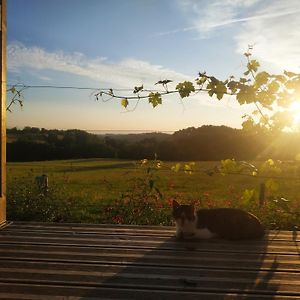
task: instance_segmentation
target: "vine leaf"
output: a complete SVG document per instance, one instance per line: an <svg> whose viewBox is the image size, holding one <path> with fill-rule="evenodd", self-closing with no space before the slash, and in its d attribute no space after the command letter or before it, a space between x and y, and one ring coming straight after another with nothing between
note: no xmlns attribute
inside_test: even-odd
<svg viewBox="0 0 300 300"><path fill-rule="evenodd" d="M250 60L247 65L248 70L250 71L257 72L258 68L260 65L258 61L256 60Z"/></svg>
<svg viewBox="0 0 300 300"><path fill-rule="evenodd" d="M182 99L183 98L190 96L191 92L195 92L195 88L192 82L188 81L184 81L184 82L177 84L176 89L179 93Z"/></svg>
<svg viewBox="0 0 300 300"><path fill-rule="evenodd" d="M174 81L170 80L166 79L167 80L160 80L154 84L157 85L158 84L165 85Z"/></svg>
<svg viewBox="0 0 300 300"><path fill-rule="evenodd" d="M244 85L240 87L240 90L236 96L236 98L241 105L247 103L247 104L250 103L255 102L256 97L255 90L252 86L251 86Z"/></svg>
<svg viewBox="0 0 300 300"><path fill-rule="evenodd" d="M209 96L211 96L212 97L215 93L219 101L220 100L223 98L223 97L226 92L227 94L227 88L224 82L218 80L214 78L207 86Z"/></svg>
<svg viewBox="0 0 300 300"><path fill-rule="evenodd" d="M255 77L255 82L256 86L260 87L261 86L267 83L270 77L270 74L264 71L263 72L257 73L257 75Z"/></svg>
<svg viewBox="0 0 300 300"><path fill-rule="evenodd" d="M139 86L135 86L134 89L133 93L136 94L143 90L144 86L143 88L143 85Z"/></svg>
<svg viewBox="0 0 300 300"><path fill-rule="evenodd" d="M127 98L123 98L121 101L121 105L125 108L127 108L127 107L129 103Z"/></svg>
<svg viewBox="0 0 300 300"><path fill-rule="evenodd" d="M162 104L162 101L161 94L157 92L156 93L150 92L148 98L149 96L149 103L151 103L154 109L157 105Z"/></svg>

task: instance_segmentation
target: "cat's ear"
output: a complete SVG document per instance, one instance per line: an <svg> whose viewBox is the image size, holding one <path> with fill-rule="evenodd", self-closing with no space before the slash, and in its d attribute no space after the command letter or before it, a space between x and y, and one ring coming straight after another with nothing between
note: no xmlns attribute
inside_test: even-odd
<svg viewBox="0 0 300 300"><path fill-rule="evenodd" d="M181 205L175 200L173 200L172 205L173 203L173 208L177 208Z"/></svg>

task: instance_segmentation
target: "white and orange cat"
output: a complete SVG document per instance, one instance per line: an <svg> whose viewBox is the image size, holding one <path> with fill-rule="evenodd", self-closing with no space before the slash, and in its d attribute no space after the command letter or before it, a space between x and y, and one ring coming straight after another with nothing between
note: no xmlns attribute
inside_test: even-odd
<svg viewBox="0 0 300 300"><path fill-rule="evenodd" d="M208 239L216 237L231 240L253 239L260 238L264 236L265 231L263 226L257 217L240 209L230 208L201 209L196 212L193 205L180 205L177 201L173 200L173 214L176 224L176 234L177 238L191 238Z"/></svg>

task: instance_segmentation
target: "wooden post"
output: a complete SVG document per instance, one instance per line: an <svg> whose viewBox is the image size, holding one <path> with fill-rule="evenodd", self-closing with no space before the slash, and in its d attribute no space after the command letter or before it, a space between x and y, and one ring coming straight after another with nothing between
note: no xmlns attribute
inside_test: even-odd
<svg viewBox="0 0 300 300"><path fill-rule="evenodd" d="M261 183L260 187L259 196L259 206L262 207L265 205L265 183Z"/></svg>
<svg viewBox="0 0 300 300"><path fill-rule="evenodd" d="M0 93L0 146L0 226L6 222L6 27L6 0L0 0L0 15L1 31L0 54L0 62L1 66L0 75L1 86Z"/></svg>

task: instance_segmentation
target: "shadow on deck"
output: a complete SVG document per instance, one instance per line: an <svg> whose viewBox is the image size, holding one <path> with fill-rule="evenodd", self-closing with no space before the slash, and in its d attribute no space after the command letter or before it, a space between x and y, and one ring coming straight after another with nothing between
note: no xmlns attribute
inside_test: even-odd
<svg viewBox="0 0 300 300"><path fill-rule="evenodd" d="M9 225L0 231L0 298L19 299L170 299L206 299L210 300L221 299L300 299L300 270L299 241L296 234L291 232L270 232L265 240L234 242L218 240L190 242L179 242L174 239L174 229L170 227L75 224L58 224L17 222Z"/></svg>

